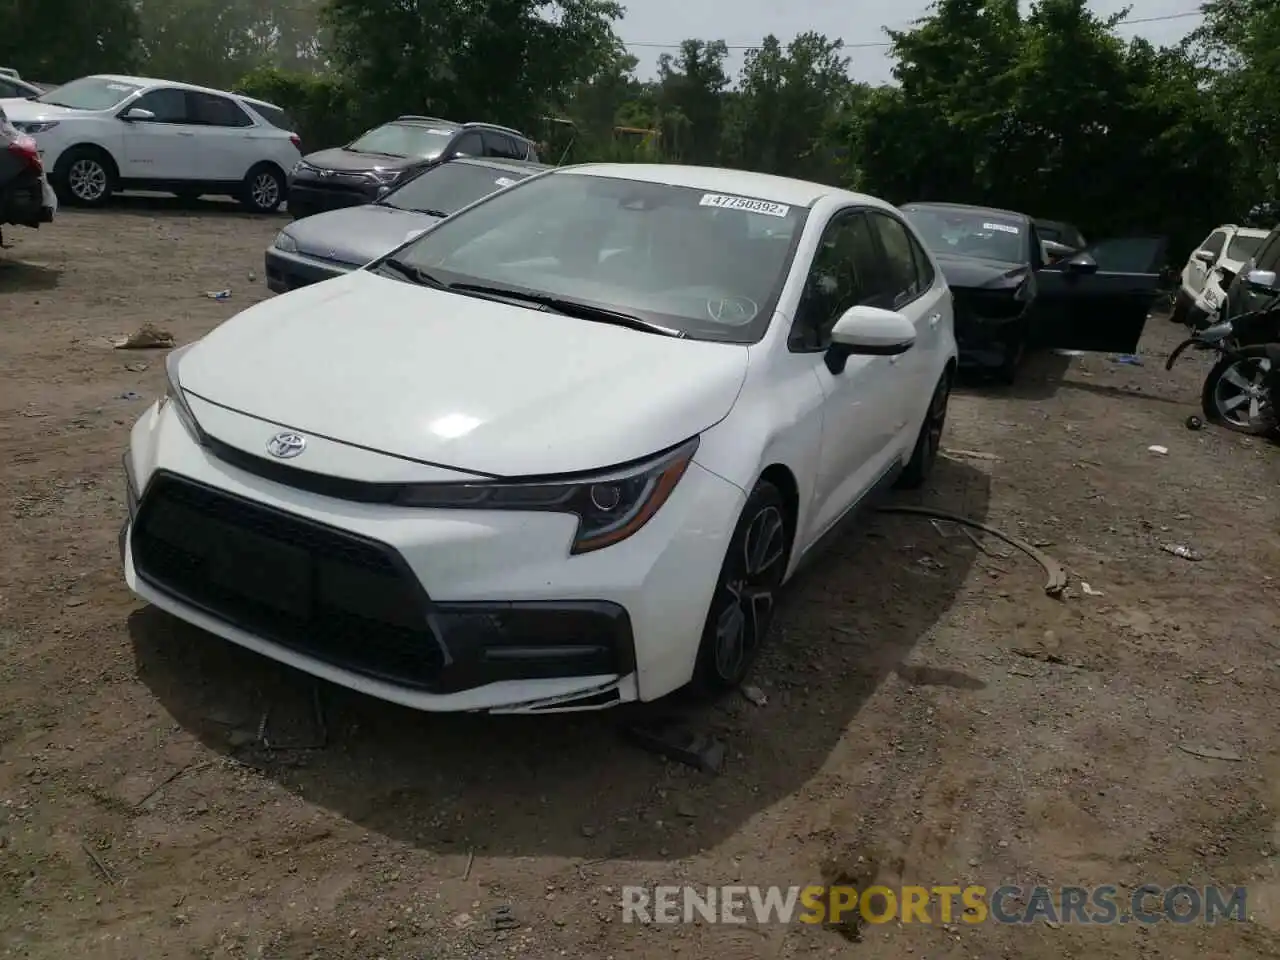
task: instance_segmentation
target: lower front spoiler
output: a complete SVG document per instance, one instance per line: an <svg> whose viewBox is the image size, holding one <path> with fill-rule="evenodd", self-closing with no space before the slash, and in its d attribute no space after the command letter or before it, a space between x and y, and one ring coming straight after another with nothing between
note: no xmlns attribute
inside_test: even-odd
<svg viewBox="0 0 1280 960"><path fill-rule="evenodd" d="M640 699L633 655L620 661L631 668L625 675L611 674L562 677L535 676L522 679L506 679L448 693L434 693L382 679L321 659L255 635L163 591L137 575L129 542L131 522L126 520L118 535L118 546L127 584L137 596L180 620L267 657L329 682L379 699L427 712L550 713L600 710Z"/></svg>

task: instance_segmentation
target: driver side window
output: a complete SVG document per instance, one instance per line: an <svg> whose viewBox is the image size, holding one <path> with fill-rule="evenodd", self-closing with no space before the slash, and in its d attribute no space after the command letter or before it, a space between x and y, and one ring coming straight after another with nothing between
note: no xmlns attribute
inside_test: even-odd
<svg viewBox="0 0 1280 960"><path fill-rule="evenodd" d="M825 350L830 342L830 333L839 317L850 308L859 305L878 305L879 293L877 279L885 273L871 227L864 212L852 211L837 214L825 229L807 275L790 338L791 349L800 352Z"/></svg>

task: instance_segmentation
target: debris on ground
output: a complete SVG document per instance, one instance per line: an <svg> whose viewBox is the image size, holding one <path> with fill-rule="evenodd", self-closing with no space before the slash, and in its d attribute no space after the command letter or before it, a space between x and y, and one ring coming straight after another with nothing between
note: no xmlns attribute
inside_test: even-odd
<svg viewBox="0 0 1280 960"><path fill-rule="evenodd" d="M1086 351L1063 348L1059 348L1052 351L1056 355L1066 357L1080 357L1085 355Z"/></svg>
<svg viewBox="0 0 1280 960"><path fill-rule="evenodd" d="M149 367L148 363L140 362L127 364L125 365L125 369L131 372L140 373L146 371Z"/></svg>
<svg viewBox="0 0 1280 960"><path fill-rule="evenodd" d="M767 705L768 701L768 697L759 687L752 685L744 685L739 689L743 697L759 708Z"/></svg>
<svg viewBox="0 0 1280 960"><path fill-rule="evenodd" d="M1160 545L1163 551L1186 560L1195 562L1203 559L1203 555L1191 547L1181 544L1174 544L1170 543Z"/></svg>
<svg viewBox="0 0 1280 960"><path fill-rule="evenodd" d="M1067 586L1067 579L1065 570L1059 562L1048 556L1026 541L970 518L949 512L926 507L889 505L880 507L878 512L922 516L949 521L978 529L1002 540L1028 555L1044 568L1047 578L1044 588L1045 593L1051 596L1060 596Z"/></svg>
<svg viewBox="0 0 1280 960"><path fill-rule="evenodd" d="M1152 445L1147 448L1149 452L1159 455L1167 455L1169 451L1167 447L1159 445Z"/></svg>
<svg viewBox="0 0 1280 960"><path fill-rule="evenodd" d="M952 459L967 459L992 462L999 462L1002 458L994 454L978 451L953 449L948 449L941 451L945 456Z"/></svg>
<svg viewBox="0 0 1280 960"><path fill-rule="evenodd" d="M143 399L143 396L139 393L135 391L126 391L118 396L118 399L129 401L134 401Z"/></svg>
<svg viewBox="0 0 1280 960"><path fill-rule="evenodd" d="M1199 416L1191 415L1186 418L1185 424L1186 428L1190 430L1197 431L1203 428L1204 424L1203 420Z"/></svg>
<svg viewBox="0 0 1280 960"><path fill-rule="evenodd" d="M1110 357L1111 362L1122 365L1139 366L1143 366L1143 361L1137 355L1131 354L1123 354Z"/></svg>
<svg viewBox="0 0 1280 960"><path fill-rule="evenodd" d="M644 749L707 773L718 774L722 768L726 750L725 743L708 734L690 731L681 727L671 720L648 725L631 725L623 728L622 733L634 743Z"/></svg>
<svg viewBox="0 0 1280 960"><path fill-rule="evenodd" d="M520 922L514 915L510 906L503 905L499 907L495 910L491 920L492 929L496 931L504 931L514 929L520 927Z"/></svg>
<svg viewBox="0 0 1280 960"><path fill-rule="evenodd" d="M1236 762L1244 761L1244 757L1233 751L1183 743L1178 743L1179 749L1186 753L1200 758Z"/></svg>
<svg viewBox="0 0 1280 960"><path fill-rule="evenodd" d="M1105 594L1101 591L1096 590L1088 583L1081 580L1080 586L1083 593L1088 596L1097 596L1099 597Z"/></svg>
<svg viewBox="0 0 1280 960"><path fill-rule="evenodd" d="M224 302L230 299L232 295L232 291L228 289L216 291L208 291L203 294L207 298L219 302Z"/></svg>
<svg viewBox="0 0 1280 960"><path fill-rule="evenodd" d="M172 348L175 344L175 339L172 333L161 329L150 323L146 323L130 336L118 339L112 343L116 349L153 349Z"/></svg>

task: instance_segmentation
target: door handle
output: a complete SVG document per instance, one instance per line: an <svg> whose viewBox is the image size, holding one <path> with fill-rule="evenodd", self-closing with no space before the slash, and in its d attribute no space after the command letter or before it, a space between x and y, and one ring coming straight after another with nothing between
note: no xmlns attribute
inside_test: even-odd
<svg viewBox="0 0 1280 960"><path fill-rule="evenodd" d="M184 137L191 137L195 136L194 132L188 131L177 131L178 135Z"/></svg>

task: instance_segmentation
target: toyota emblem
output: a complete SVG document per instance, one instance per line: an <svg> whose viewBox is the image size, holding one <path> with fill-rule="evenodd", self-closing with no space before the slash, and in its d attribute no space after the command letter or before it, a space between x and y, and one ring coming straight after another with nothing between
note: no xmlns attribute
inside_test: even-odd
<svg viewBox="0 0 1280 960"><path fill-rule="evenodd" d="M307 441L305 437L295 432L281 432L272 437L267 444L267 450L272 456L283 459L296 457L305 449Z"/></svg>

